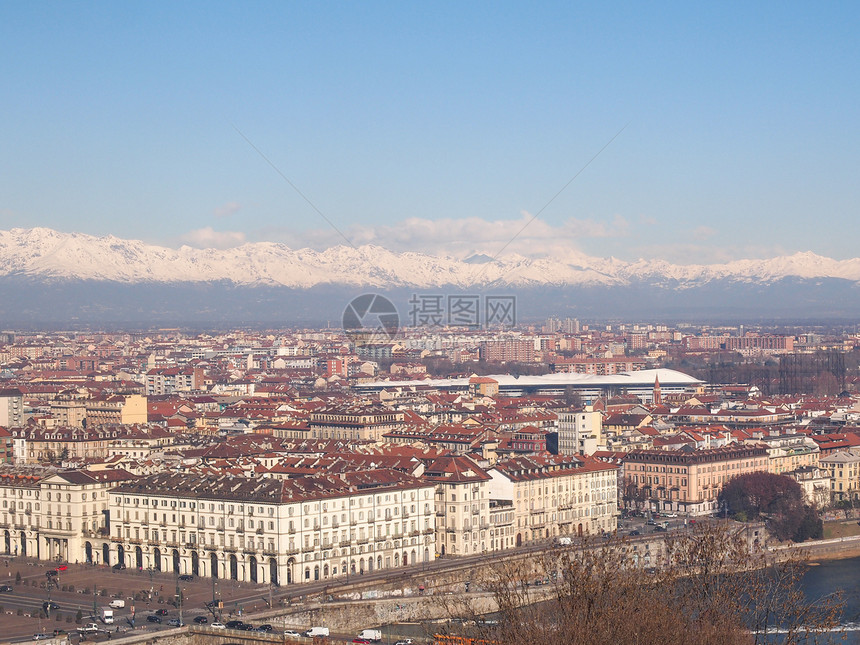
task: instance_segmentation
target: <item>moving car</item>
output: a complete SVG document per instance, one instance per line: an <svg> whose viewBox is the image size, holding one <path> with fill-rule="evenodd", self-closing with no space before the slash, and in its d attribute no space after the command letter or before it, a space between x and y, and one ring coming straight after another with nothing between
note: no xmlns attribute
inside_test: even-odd
<svg viewBox="0 0 860 645"><path fill-rule="evenodd" d="M170 626L180 627L184 625L180 620L179 618L173 618L169 619L167 624Z"/></svg>
<svg viewBox="0 0 860 645"><path fill-rule="evenodd" d="M214 622L212 623L211 623L210 627L216 629L225 629L225 625L219 622Z"/></svg>
<svg viewBox="0 0 860 645"><path fill-rule="evenodd" d="M284 632L284 636L290 638L300 638L301 634L297 631L293 630L285 630Z"/></svg>
<svg viewBox="0 0 860 645"><path fill-rule="evenodd" d="M37 641L40 640L46 640L53 637L51 634L43 633L37 633L33 635L33 640Z"/></svg>
<svg viewBox="0 0 860 645"><path fill-rule="evenodd" d="M0 592L12 592L14 588L10 585L3 584L5 585L0 585Z"/></svg>
<svg viewBox="0 0 860 645"><path fill-rule="evenodd" d="M126 565L123 563L119 562L111 567L115 570L122 570L126 569Z"/></svg>
<svg viewBox="0 0 860 645"><path fill-rule="evenodd" d="M272 632L274 627L270 624L263 624L256 627L256 631L263 632Z"/></svg>
<svg viewBox="0 0 860 645"><path fill-rule="evenodd" d="M189 581L193 581L194 577L193 575L185 574L178 576L178 580L187 582Z"/></svg>
<svg viewBox="0 0 860 645"><path fill-rule="evenodd" d="M160 616L153 614L147 616L147 621L149 622L158 623L162 623L162 619Z"/></svg>
<svg viewBox="0 0 860 645"><path fill-rule="evenodd" d="M226 627L232 629L241 629L241 628L244 624L245 623L241 620L231 620L226 623Z"/></svg>
<svg viewBox="0 0 860 645"><path fill-rule="evenodd" d="M205 616L196 616L193 620L194 623L201 624L207 624L209 619Z"/></svg>
<svg viewBox="0 0 860 645"><path fill-rule="evenodd" d="M165 608L161 608L157 610L156 609L155 614L161 616L165 616L168 614L168 610L164 609Z"/></svg>

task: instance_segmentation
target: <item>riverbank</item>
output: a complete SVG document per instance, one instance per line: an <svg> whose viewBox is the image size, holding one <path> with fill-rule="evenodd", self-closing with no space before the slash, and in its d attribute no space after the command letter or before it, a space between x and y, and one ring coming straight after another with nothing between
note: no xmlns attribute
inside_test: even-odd
<svg viewBox="0 0 860 645"><path fill-rule="evenodd" d="M770 549L771 553L780 557L786 557L791 553L806 555L812 561L848 559L860 557L860 536L850 536L846 537L809 541L798 544L779 545Z"/></svg>

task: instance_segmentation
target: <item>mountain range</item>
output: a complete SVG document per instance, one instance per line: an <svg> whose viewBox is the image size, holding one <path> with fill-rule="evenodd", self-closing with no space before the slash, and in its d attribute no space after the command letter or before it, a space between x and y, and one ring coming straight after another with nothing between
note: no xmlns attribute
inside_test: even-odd
<svg viewBox="0 0 860 645"><path fill-rule="evenodd" d="M172 322L217 320L280 321L307 320L317 322L336 318L351 294L377 289L407 301L411 291L456 293L510 291L529 303L529 317L538 318L548 314L605 317L636 315L640 318L704 317L850 317L860 313L860 259L836 260L805 252L788 256L708 265L678 265L660 260L627 261L570 253L563 257L529 258L510 254L496 260L478 253L463 259L412 252L393 252L377 246L336 246L325 250L295 249L272 242L249 243L229 249L168 248L138 241L35 228L0 231L0 317L6 324L69 319L91 322L107 321Z"/></svg>
<svg viewBox="0 0 860 645"><path fill-rule="evenodd" d="M32 228L0 231L0 276L25 276L39 279L94 280L133 284L227 281L240 286L276 286L305 289L325 284L383 288L399 287L436 288L444 287L469 288L493 286L621 286L643 281L675 288L690 288L722 279L750 283L766 283L786 278L832 278L860 282L860 258L838 261L808 252L762 260L740 260L722 264L702 265L678 265L659 260L626 261L591 257L583 254L533 259L511 254L494 261L486 254L462 259L411 252L396 253L377 246L337 246L321 251L290 248L282 244L266 242L250 243L224 250L181 247L177 249L147 244L141 241Z"/></svg>

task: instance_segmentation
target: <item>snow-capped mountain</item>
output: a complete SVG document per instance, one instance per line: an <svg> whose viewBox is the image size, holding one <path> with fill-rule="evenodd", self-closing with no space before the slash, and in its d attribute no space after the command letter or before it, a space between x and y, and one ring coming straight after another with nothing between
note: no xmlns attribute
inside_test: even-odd
<svg viewBox="0 0 860 645"><path fill-rule="evenodd" d="M787 278L815 279L826 278L860 282L860 258L838 261L806 252L764 260L744 260L712 265L677 265L657 260L622 261L581 255L533 259L512 255L493 261L485 255L462 259L411 252L397 253L375 246L350 247L337 245L322 252L309 249L292 249L279 243L250 243L228 250L200 249L185 246L175 249L107 236L101 237L36 228L0 231L0 277L60 280L108 281L121 284L194 283L228 282L240 286L264 286L303 289L324 285L388 288L431 288L436 287L477 288L506 286L519 288L540 287L620 287L643 283L682 290L718 281L766 284Z"/></svg>

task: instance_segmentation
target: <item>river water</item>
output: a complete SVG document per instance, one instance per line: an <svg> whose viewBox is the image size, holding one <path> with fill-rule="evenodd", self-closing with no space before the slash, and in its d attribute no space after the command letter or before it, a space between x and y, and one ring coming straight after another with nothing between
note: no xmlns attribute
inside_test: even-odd
<svg viewBox="0 0 860 645"><path fill-rule="evenodd" d="M844 641L841 635L832 642L849 643L860 643L860 557L839 560L823 560L815 566L810 567L806 573L802 582L802 588L808 600L814 601L837 592L842 592L845 605L843 610L841 623L844 629Z"/></svg>

